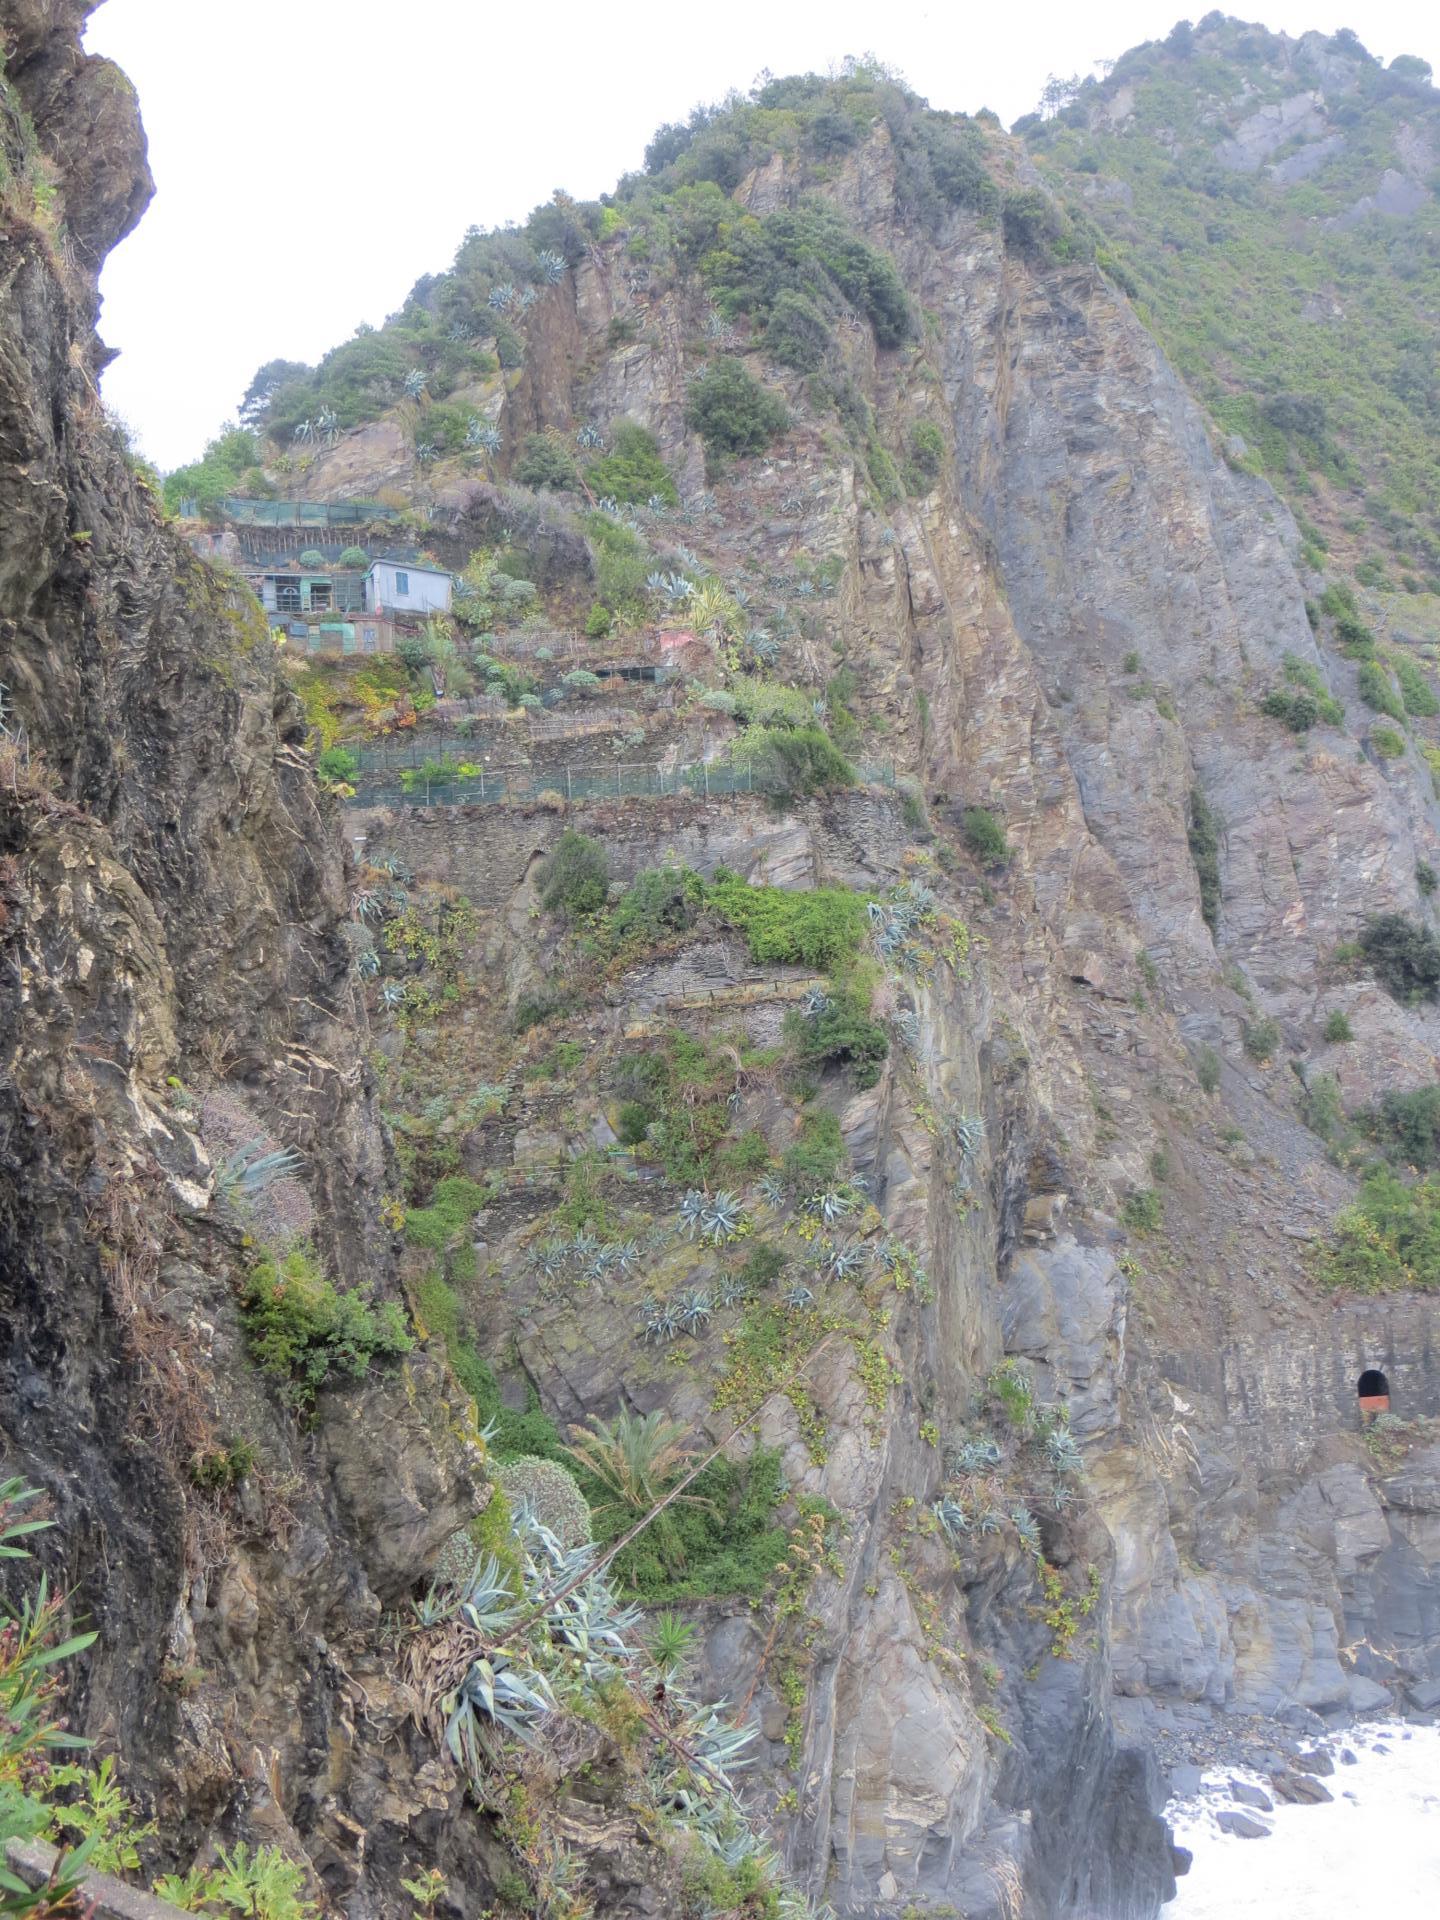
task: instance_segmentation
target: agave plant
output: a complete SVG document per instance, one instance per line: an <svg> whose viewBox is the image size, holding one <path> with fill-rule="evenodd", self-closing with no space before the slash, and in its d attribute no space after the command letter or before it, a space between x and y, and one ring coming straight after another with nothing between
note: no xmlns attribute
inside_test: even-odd
<svg viewBox="0 0 1440 1920"><path fill-rule="evenodd" d="M817 984L812 986L807 992L801 1006L802 1016L808 1020L817 1020L831 1011L833 1004L831 997L824 987Z"/></svg>
<svg viewBox="0 0 1440 1920"><path fill-rule="evenodd" d="M950 1455L951 1470L962 1475L973 1475L983 1473L999 1465L1002 1458L1001 1448L992 1438L965 1439Z"/></svg>
<svg viewBox="0 0 1440 1920"><path fill-rule="evenodd" d="M403 1004L404 990L400 983L395 981L387 981L381 986L379 996L382 1006L391 1011Z"/></svg>
<svg viewBox="0 0 1440 1920"><path fill-rule="evenodd" d="M713 1309L710 1293L705 1288L690 1289L681 1297L677 1308L681 1324L686 1331L694 1334L699 1333L712 1317Z"/></svg>
<svg viewBox="0 0 1440 1920"><path fill-rule="evenodd" d="M789 517L797 516L804 512L805 503L802 497L792 493L782 497L779 506L779 510L782 515Z"/></svg>
<svg viewBox="0 0 1440 1920"><path fill-rule="evenodd" d="M502 313L512 305L516 298L516 290L513 285L507 282L498 284L491 289L487 297L487 303L491 310L497 313Z"/></svg>
<svg viewBox="0 0 1440 1920"><path fill-rule="evenodd" d="M798 1310L808 1310L815 1305L815 1296L812 1289L802 1283L794 1283L782 1295L783 1305Z"/></svg>
<svg viewBox="0 0 1440 1920"><path fill-rule="evenodd" d="M395 855L378 856L371 864L375 870L386 874L393 880L405 883L413 883L413 873Z"/></svg>
<svg viewBox="0 0 1440 1920"><path fill-rule="evenodd" d="M620 1608L613 1592L603 1580L595 1579L568 1595L547 1612L546 1625L553 1642L569 1650L585 1679L592 1683L603 1679L619 1664L627 1663L633 1656L623 1636L641 1619L637 1608Z"/></svg>
<svg viewBox="0 0 1440 1920"><path fill-rule="evenodd" d="M784 1179L773 1173L767 1173L759 1180L758 1189L762 1200L770 1206L779 1207L786 1203L788 1192Z"/></svg>
<svg viewBox="0 0 1440 1920"><path fill-rule="evenodd" d="M1062 1513L1074 1503L1077 1497L1076 1489L1064 1479L1057 1479L1050 1490L1049 1503L1054 1511Z"/></svg>
<svg viewBox="0 0 1440 1920"><path fill-rule="evenodd" d="M693 583L683 575L672 572L668 574L656 571L647 576L646 585L648 589L659 594L669 605L678 606L688 600L694 591Z"/></svg>
<svg viewBox="0 0 1440 1920"><path fill-rule="evenodd" d="M423 465L431 463L438 458L438 448L434 443L427 441L421 441L415 445L415 458L417 463Z"/></svg>
<svg viewBox="0 0 1440 1920"><path fill-rule="evenodd" d="M580 427L576 434L576 445L584 449L601 449L605 443L603 434L599 427L592 423L586 423Z"/></svg>
<svg viewBox="0 0 1440 1920"><path fill-rule="evenodd" d="M294 1175L303 1164L299 1156L290 1149L266 1149L264 1140L258 1138L241 1145L215 1169L215 1192L222 1198L229 1200L254 1198L277 1179Z"/></svg>
<svg viewBox="0 0 1440 1920"><path fill-rule="evenodd" d="M832 1249L826 1260L826 1270L832 1279L838 1281L848 1281L862 1274L868 1262L868 1250L861 1244L853 1244L847 1247Z"/></svg>
<svg viewBox="0 0 1440 1920"><path fill-rule="evenodd" d="M942 1531L953 1544L957 1544L960 1538L971 1530L970 1518L961 1502L948 1495L933 1502L932 1512Z"/></svg>
<svg viewBox="0 0 1440 1920"><path fill-rule="evenodd" d="M816 1193L806 1202L807 1210L818 1216L826 1226L834 1226L856 1209L854 1196L843 1188Z"/></svg>
<svg viewBox="0 0 1440 1920"><path fill-rule="evenodd" d="M416 368L406 374L403 384L403 390L406 398L417 399L428 389L428 374L424 369Z"/></svg>
<svg viewBox="0 0 1440 1920"><path fill-rule="evenodd" d="M750 1763L752 1756L745 1753L756 1737L756 1729L748 1726L737 1726L723 1718L728 1704L722 1700L700 1710L682 1731L682 1744L695 1754L707 1771L733 1792L729 1776Z"/></svg>
<svg viewBox="0 0 1440 1920"><path fill-rule="evenodd" d="M670 503L664 495L657 493L653 493L647 498L646 505L647 510L657 518L667 518L670 512Z"/></svg>
<svg viewBox="0 0 1440 1920"><path fill-rule="evenodd" d="M451 323L447 330L446 338L450 343L460 345L468 344L474 337L473 331L465 321L458 320Z"/></svg>
<svg viewBox="0 0 1440 1920"><path fill-rule="evenodd" d="M946 1123L946 1131L964 1159L973 1159L978 1152L984 1140L984 1122L979 1116L960 1113L949 1116Z"/></svg>
<svg viewBox="0 0 1440 1920"><path fill-rule="evenodd" d="M1043 1446L1047 1461L1053 1471L1063 1475L1077 1475L1083 1471L1083 1459L1078 1445L1067 1425L1061 1424L1052 1428L1044 1437Z"/></svg>
<svg viewBox="0 0 1440 1920"><path fill-rule="evenodd" d="M292 441L300 443L308 442L314 438L316 433L315 421L306 418L297 423L292 430Z"/></svg>
<svg viewBox="0 0 1440 1920"><path fill-rule="evenodd" d="M737 1272L725 1272L717 1281L713 1295L715 1307L720 1310L727 1310L743 1302L748 1296L749 1291Z"/></svg>
<svg viewBox="0 0 1440 1920"><path fill-rule="evenodd" d="M647 1342L652 1341L658 1344L675 1339L683 1328L677 1304L669 1301L657 1302L652 1300L645 1303L643 1337Z"/></svg>
<svg viewBox="0 0 1440 1920"><path fill-rule="evenodd" d="M378 977L381 965L380 956L374 947L367 947L360 952L357 961L357 969L362 979L370 980Z"/></svg>
<svg viewBox="0 0 1440 1920"><path fill-rule="evenodd" d="M531 1261L538 1274L542 1289L555 1285L562 1277L568 1263L568 1248L562 1241L550 1240L532 1250Z"/></svg>
<svg viewBox="0 0 1440 1920"><path fill-rule="evenodd" d="M339 419L332 409L327 406L320 410L314 423L316 434L328 444L333 444L339 437Z"/></svg>
<svg viewBox="0 0 1440 1920"><path fill-rule="evenodd" d="M498 453L503 448L503 434L492 424L477 418L471 421L467 427L465 438L467 445L488 453Z"/></svg>
<svg viewBox="0 0 1440 1920"><path fill-rule="evenodd" d="M526 286L520 290L516 300L516 306L522 314L528 312L538 299L538 295L534 287Z"/></svg>
<svg viewBox="0 0 1440 1920"><path fill-rule="evenodd" d="M685 1194L678 1208L680 1222L689 1237L693 1238L702 1228L708 1203L707 1196L699 1189L689 1189Z"/></svg>
<svg viewBox="0 0 1440 1920"><path fill-rule="evenodd" d="M599 1480L611 1496L609 1504L624 1507L638 1514L648 1512L695 1459L694 1450L684 1444L686 1429L659 1411L637 1416L623 1408L610 1423L594 1417L590 1431L572 1427L572 1443L565 1450L576 1463ZM689 1504L705 1504L698 1496L683 1494L678 1497Z"/></svg>
<svg viewBox="0 0 1440 1920"><path fill-rule="evenodd" d="M739 1234L743 1225L743 1211L737 1196L723 1189L706 1202L700 1218L700 1229L702 1236L714 1245L724 1244Z"/></svg>
<svg viewBox="0 0 1440 1920"><path fill-rule="evenodd" d="M812 598L817 596L817 590L815 584L808 578L801 578L794 584L794 592L798 598Z"/></svg>
<svg viewBox="0 0 1440 1920"><path fill-rule="evenodd" d="M456 1760L472 1778L479 1778L487 1764L497 1763L502 1749L502 1735L507 1733L531 1743L544 1717L556 1707L553 1693L546 1678L533 1668L513 1664L501 1655L474 1660L457 1690L444 1701L447 1712L446 1741Z"/></svg>
<svg viewBox="0 0 1440 1920"><path fill-rule="evenodd" d="M918 1014L911 1009L903 1009L894 1016L894 1024L902 1043L911 1054L918 1056L923 1049L923 1031Z"/></svg>
<svg viewBox="0 0 1440 1920"><path fill-rule="evenodd" d="M351 896L351 911L360 921L369 921L380 916L384 904L382 895L374 889L360 888Z"/></svg>
<svg viewBox="0 0 1440 1920"><path fill-rule="evenodd" d="M1011 1509L1010 1518L1023 1545L1034 1554L1041 1550L1041 1537L1038 1523L1027 1507L1022 1504L1018 1504Z"/></svg>
<svg viewBox="0 0 1440 1920"><path fill-rule="evenodd" d="M701 564L697 555L685 545L676 545L670 552L670 559L673 566L689 573L698 573L701 569Z"/></svg>
<svg viewBox="0 0 1440 1920"><path fill-rule="evenodd" d="M878 544L884 548L888 548L896 544L897 536L893 528L886 526L878 536Z"/></svg>
<svg viewBox="0 0 1440 1920"><path fill-rule="evenodd" d="M994 1535L1003 1531L1004 1515L1000 1509L992 1505L987 1505L980 1510L977 1519L978 1531L983 1535Z"/></svg>
<svg viewBox="0 0 1440 1920"><path fill-rule="evenodd" d="M542 249L536 253L536 265L542 279L549 284L554 284L563 279L566 269L566 263L562 255L552 249Z"/></svg>

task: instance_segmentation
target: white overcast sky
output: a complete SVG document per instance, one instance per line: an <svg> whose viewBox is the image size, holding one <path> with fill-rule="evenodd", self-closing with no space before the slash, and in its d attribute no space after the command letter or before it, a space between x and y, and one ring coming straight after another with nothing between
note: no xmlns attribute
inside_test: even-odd
<svg viewBox="0 0 1440 1920"><path fill-rule="evenodd" d="M418 276L447 266L465 229L521 219L556 187L592 199L639 163L652 130L758 75L826 68L850 54L876 53L937 107L995 110L1006 124L1033 108L1048 74L1081 72L1171 28L1182 0L1033 0L978 6L963 0L825 0L823 5L780 0L499 0L116 0L102 0L85 44L119 61L138 87L158 192L138 231L114 253L103 278L102 335L122 355L105 377L106 398L130 423L144 451L166 469L192 458L234 408L258 365L275 356L313 362L327 349L398 308ZM1277 32L1352 26L1381 59L1415 52L1440 70L1440 7L1431 0L1268 0L1254 10Z"/></svg>

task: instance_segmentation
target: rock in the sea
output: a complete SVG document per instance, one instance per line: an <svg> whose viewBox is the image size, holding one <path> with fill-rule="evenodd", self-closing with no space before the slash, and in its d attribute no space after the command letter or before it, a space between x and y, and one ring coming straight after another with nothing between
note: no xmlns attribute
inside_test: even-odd
<svg viewBox="0 0 1440 1920"><path fill-rule="evenodd" d="M1229 1787L1232 1798L1240 1805L1266 1812L1273 1811L1273 1802L1263 1789L1251 1783L1231 1778Z"/></svg>
<svg viewBox="0 0 1440 1920"><path fill-rule="evenodd" d="M1268 1837L1271 1831L1269 1826L1247 1814L1234 1810L1227 1809L1217 1814L1217 1823L1222 1831L1235 1837Z"/></svg>
<svg viewBox="0 0 1440 1920"><path fill-rule="evenodd" d="M1172 1796L1179 1798L1188 1798L1200 1792L1203 1781L1202 1770L1197 1765L1181 1764L1171 1768L1169 1775L1169 1785Z"/></svg>
<svg viewBox="0 0 1440 1920"><path fill-rule="evenodd" d="M1172 1871L1177 1879L1188 1874L1193 1863L1193 1854L1191 1850L1177 1844L1172 1844L1171 1849Z"/></svg>
<svg viewBox="0 0 1440 1920"><path fill-rule="evenodd" d="M1285 1771L1271 1776L1271 1784L1277 1800L1294 1804L1319 1804L1333 1799L1332 1793L1318 1780L1310 1775L1293 1771Z"/></svg>

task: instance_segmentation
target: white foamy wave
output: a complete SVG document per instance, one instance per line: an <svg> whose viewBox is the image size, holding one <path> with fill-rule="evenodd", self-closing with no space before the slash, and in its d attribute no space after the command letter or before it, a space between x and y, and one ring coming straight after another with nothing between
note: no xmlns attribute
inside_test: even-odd
<svg viewBox="0 0 1440 1920"><path fill-rule="evenodd" d="M1440 1911L1440 1727L1370 1723L1321 1743L1336 1762L1335 1773L1324 1780L1335 1800L1321 1805L1276 1804L1272 1813L1237 1805L1227 1790L1230 1779L1248 1780L1269 1791L1269 1782L1238 1767L1207 1772L1201 1794L1166 1809L1177 1842L1193 1851L1193 1866L1180 1883L1177 1901L1163 1910L1166 1920L1355 1920L1356 1915L1382 1915L1388 1920L1433 1920ZM1266 1838L1239 1837L1221 1831L1215 1816L1228 1807L1260 1821L1271 1830ZM1355 1756L1355 1765L1340 1763L1345 1749Z"/></svg>

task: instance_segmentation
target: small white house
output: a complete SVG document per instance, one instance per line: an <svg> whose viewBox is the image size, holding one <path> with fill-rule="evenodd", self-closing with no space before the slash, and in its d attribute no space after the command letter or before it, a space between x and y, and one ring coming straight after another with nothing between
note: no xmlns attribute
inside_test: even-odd
<svg viewBox="0 0 1440 1920"><path fill-rule="evenodd" d="M372 564L365 577L365 607L371 611L427 613L449 612L452 600L452 575L447 571L417 565L380 560Z"/></svg>

